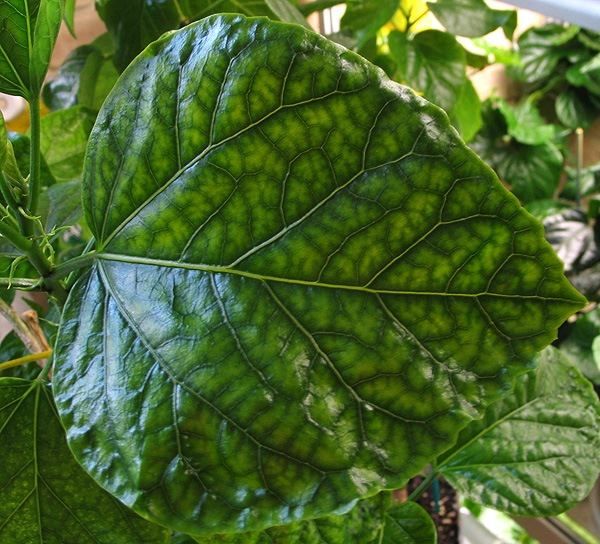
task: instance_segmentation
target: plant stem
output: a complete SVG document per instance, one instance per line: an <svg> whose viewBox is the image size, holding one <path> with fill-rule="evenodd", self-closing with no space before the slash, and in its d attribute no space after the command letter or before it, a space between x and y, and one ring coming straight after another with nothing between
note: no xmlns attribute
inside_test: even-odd
<svg viewBox="0 0 600 544"><path fill-rule="evenodd" d="M432 468L432 470L409 496L407 500L409 501L413 501L417 499L429 488L433 481L437 476L437 471Z"/></svg>
<svg viewBox="0 0 600 544"><path fill-rule="evenodd" d="M86 266L88 264L94 259L96 252L94 251L90 251L79 256L71 259L65 262L58 265L51 275L50 278L54 280L62 278L66 276L73 271L74 271Z"/></svg>
<svg viewBox="0 0 600 544"><path fill-rule="evenodd" d="M580 127L575 130L576 138L577 153L576 170L576 201L578 208L581 203L581 173L583 166L583 145L584 133L583 129Z"/></svg>
<svg viewBox="0 0 600 544"><path fill-rule="evenodd" d="M37 213L39 198L41 187L40 174L41 170L40 166L41 162L41 127L40 104L39 94L30 101L30 111L31 121L30 136L31 140L30 155L29 195L28 196L28 214L34 217Z"/></svg>
<svg viewBox="0 0 600 544"><path fill-rule="evenodd" d="M42 279L14 278L0 277L0 287L5 287L7 288L11 287L25 289L29 289L34 288L40 286Z"/></svg>
<svg viewBox="0 0 600 544"><path fill-rule="evenodd" d="M14 228L2 221L0 221L0 235L4 236L14 247L22 251L27 254L33 249L34 245L32 241L25 237Z"/></svg>
<svg viewBox="0 0 600 544"><path fill-rule="evenodd" d="M52 354L52 350L36 353L31 354L15 359L2 363L0 363L0 372L8 369L24 365L25 364L49 358Z"/></svg>

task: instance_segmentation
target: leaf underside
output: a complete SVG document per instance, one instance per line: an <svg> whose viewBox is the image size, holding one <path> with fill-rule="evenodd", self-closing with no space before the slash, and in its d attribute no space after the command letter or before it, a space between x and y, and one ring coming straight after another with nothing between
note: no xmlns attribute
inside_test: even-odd
<svg viewBox="0 0 600 544"><path fill-rule="evenodd" d="M568 284L540 228L481 161L459 139L441 110L386 79L382 72L354 54L300 27L238 16L216 16L190 26L151 45L124 74L105 103L91 136L84 173L85 212L98 244L95 263L73 289L66 307L56 349L55 394L72 450L85 468L106 488L145 517L190 534L248 531L348 510L358 497L400 485L453 443L459 429L500 394L515 374L524 371L532 354L555 338L556 328L583 300Z"/></svg>

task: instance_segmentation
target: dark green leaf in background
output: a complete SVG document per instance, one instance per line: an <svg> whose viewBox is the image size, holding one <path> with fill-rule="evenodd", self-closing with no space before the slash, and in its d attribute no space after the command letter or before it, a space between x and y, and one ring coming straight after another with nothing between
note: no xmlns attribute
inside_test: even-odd
<svg viewBox="0 0 600 544"><path fill-rule="evenodd" d="M567 56L570 50L567 44L577 36L579 28L575 26L566 26L556 23L537 28L533 28L527 31L520 37L518 42L522 65L522 78L529 83L534 83L551 76L559 61Z"/></svg>
<svg viewBox="0 0 600 544"><path fill-rule="evenodd" d="M600 384L600 359L598 356L598 342L597 340L600 336L600 309L597 308L582 315L576 320L574 324L570 324L568 334L564 340L560 343L560 350L564 352L578 367L585 376L596 384Z"/></svg>
<svg viewBox="0 0 600 544"><path fill-rule="evenodd" d="M584 87L590 92L600 97L600 52L592 58L576 64L567 70L566 77L570 83L578 87Z"/></svg>
<svg viewBox="0 0 600 544"><path fill-rule="evenodd" d="M44 103L52 110L62 109L77 105L81 73L89 56L93 53L94 49L91 45L84 45L73 50L61 66L56 77L44 86L43 93Z"/></svg>
<svg viewBox="0 0 600 544"><path fill-rule="evenodd" d="M466 81L466 55L464 49L450 33L435 30L427 30L417 34L411 39L403 43L397 38L397 45L390 45L392 54L398 55L398 64L406 69L399 68L398 80L421 92L429 100L447 110L451 110L457 101L462 87Z"/></svg>
<svg viewBox="0 0 600 544"><path fill-rule="evenodd" d="M467 37L477 37L485 35L500 27L508 26L509 30L507 34L511 37L514 26L510 32L516 14L515 10L501 10L491 9L484 0L437 0L433 2L427 2L428 7L449 33Z"/></svg>
<svg viewBox="0 0 600 544"><path fill-rule="evenodd" d="M484 126L469 145L487 162L495 169L501 179L510 186L512 191L523 203L552 198L558 186L563 160L561 153L554 144L548 143L534 146L521 143L517 141L508 134L508 127L505 119L501 112L488 100L484 105L482 112Z"/></svg>
<svg viewBox="0 0 600 544"><path fill-rule="evenodd" d="M517 515L531 516L556 515L585 498L595 483L600 469L599 449L600 445L600 403L592 386L559 350L550 347L538 357L538 369L516 381L514 391L489 407L483 419L469 424L460 434L456 445L439 459L438 469L463 496L492 508Z"/></svg>
<svg viewBox="0 0 600 544"><path fill-rule="evenodd" d="M113 63L114 47L111 36L106 33L91 44L76 48L69 56L61 66L58 73L53 80L46 84L43 90L43 97L46 104L51 110L65 109L76 105L80 105L94 111L98 111L104 100L114 85L119 75Z"/></svg>
<svg viewBox="0 0 600 544"><path fill-rule="evenodd" d="M301 27L232 15L207 18L151 45L122 76L101 111L88 147L84 188L86 217L98 244L92 265L72 290L65 309L56 350L54 385L57 402L75 456L103 486L144 516L189 534L254 530L349 510L358 498L401 485L452 444L460 428L502 393L515 375L527 370L533 353L554 339L557 325L585 302L569 285L538 224L522 209L489 169L459 139L442 111L391 81L362 58Z"/></svg>
<svg viewBox="0 0 600 544"><path fill-rule="evenodd" d="M276 20L284 17L289 21L291 17L297 23L302 17L295 7L287 0L254 0L250 1L222 0L96 0L96 8L116 41L115 65L122 71L142 49L168 31L177 29L182 25L218 13L240 13L246 16L266 16Z"/></svg>
<svg viewBox="0 0 600 544"><path fill-rule="evenodd" d="M398 0L350 0L346 2L346 10L341 21L341 26L342 30L356 37L357 41L357 48L362 48L368 40L372 39L383 26L392 19L398 8Z"/></svg>
<svg viewBox="0 0 600 544"><path fill-rule="evenodd" d="M55 411L49 389L41 383L12 378L0 378L0 441L8 447L3 453L0 469L0 487L2 494L0 505L0 541L8 543L81 544L158 544L165 542L164 530L141 519L96 485L74 460L67 446L62 428Z"/></svg>
<svg viewBox="0 0 600 544"><path fill-rule="evenodd" d="M590 100L587 92L583 90L572 87L561 92L556 99L555 105L555 109L558 120L564 125L569 128L574 129L581 127L586 129L600 113L600 109Z"/></svg>
<svg viewBox="0 0 600 544"><path fill-rule="evenodd" d="M0 4L0 92L30 98L35 97L39 91L47 71L51 55L61 22L62 14L61 0L3 0Z"/></svg>

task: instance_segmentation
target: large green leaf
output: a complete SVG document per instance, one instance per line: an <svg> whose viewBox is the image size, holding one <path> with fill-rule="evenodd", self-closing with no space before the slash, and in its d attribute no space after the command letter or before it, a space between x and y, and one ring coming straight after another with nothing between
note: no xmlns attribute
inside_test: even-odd
<svg viewBox="0 0 600 544"><path fill-rule="evenodd" d="M513 193L524 203L528 203L538 200L552 198L558 186L563 162L562 156L558 148L552 143L548 143L540 145L528 145L519 142L508 134L508 127L505 119L501 112L487 101L483 109L484 126L471 143L472 148L495 169L502 180L510 186Z"/></svg>
<svg viewBox="0 0 600 544"><path fill-rule="evenodd" d="M183 24L217 13L239 13L246 16L266 16L276 20L283 19L294 22L304 19L298 10L286 0L127 0L96 0L97 9L115 40L117 45L115 63L122 71L138 53L147 45L161 36L165 32L179 28Z"/></svg>
<svg viewBox="0 0 600 544"><path fill-rule="evenodd" d="M429 100L446 109L451 109L455 104L466 81L466 54L464 49L450 33L435 30L427 30L417 34L410 40L397 31L393 32L390 36L390 49L398 65L397 79L419 91Z"/></svg>
<svg viewBox="0 0 600 544"><path fill-rule="evenodd" d="M549 348L540 355L537 370L519 379L512 393L489 407L483 419L470 424L460 433L457 445L439 460L438 469L461 494L477 502L512 514L531 516L553 515L564 511L587 496L596 481L600 467L598 453L600 446L600 403L591 385L559 350Z"/></svg>
<svg viewBox="0 0 600 544"><path fill-rule="evenodd" d="M73 452L100 483L143 515L189 534L251 530L348 510L357 498L400 485L453 442L459 429L502 392L513 376L526 370L532 354L555 338L557 326L584 302L562 275L561 265L543 238L542 230L479 159L461 142L442 111L391 80L362 58L298 26L230 15L211 17L161 39L146 50L124 74L104 104L89 141L84 182L85 212L98 246L91 267L70 292L56 348L55 394Z"/></svg>
<svg viewBox="0 0 600 544"><path fill-rule="evenodd" d="M0 541L8 543L73 544L157 544L165 541L164 530L139 518L93 482L76 463L68 449L61 425L52 402L50 390L40 383L13 378L0 378L0 443L2 447L2 462L0 466L0 486L2 493L0 504Z"/></svg>
<svg viewBox="0 0 600 544"><path fill-rule="evenodd" d="M208 537L200 537L195 540L201 544L374 544L435 544L437 540L437 532L433 521L427 512L419 505L413 502L389 505L387 500L376 497L362 502L349 513L344 516L332 516L309 521L299 522L284 526L270 528L262 532L225 535L212 535Z"/></svg>
<svg viewBox="0 0 600 544"><path fill-rule="evenodd" d="M39 91L47 71L57 34L60 26L62 14L61 0L3 0L0 4L0 92L31 98L35 97Z"/></svg>
<svg viewBox="0 0 600 544"><path fill-rule="evenodd" d="M498 28L511 23L515 16L514 10L498 10L492 9L482 0L437 0L433 2L427 2L428 7L442 24L450 33L467 37L478 37L489 33Z"/></svg>

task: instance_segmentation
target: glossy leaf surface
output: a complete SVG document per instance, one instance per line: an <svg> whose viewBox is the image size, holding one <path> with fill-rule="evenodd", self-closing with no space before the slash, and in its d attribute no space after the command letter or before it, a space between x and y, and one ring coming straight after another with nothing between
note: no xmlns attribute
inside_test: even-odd
<svg viewBox="0 0 600 544"><path fill-rule="evenodd" d="M505 512L528 516L554 515L564 511L587 496L596 481L600 467L598 452L600 445L600 403L592 386L560 351L549 348L540 355L537 370L519 379L512 393L489 407L483 419L471 423L461 432L456 446L439 460L438 468L459 493L477 502Z"/></svg>
<svg viewBox="0 0 600 544"><path fill-rule="evenodd" d="M98 244L94 264L74 287L64 312L56 356L55 395L75 456L100 483L143 515L189 534L251 530L349 510L358 497L401 484L452 443L460 427L480 413L514 375L525 370L532 353L554 339L558 325L584 302L562 275L561 266L542 236L542 229L502 187L492 172L460 141L441 110L394 83L362 58L298 26L233 16L211 17L157 41L126 71L105 103L90 139L84 180L85 214Z"/></svg>
<svg viewBox="0 0 600 544"><path fill-rule="evenodd" d="M13 378L0 378L0 442L2 446L2 462L0 466L0 486L2 493L0 504L0 541L8 543L79 544L159 544L165 541L164 531L140 518L99 487L78 465L68 449L63 430L52 403L50 390L39 383Z"/></svg>
<svg viewBox="0 0 600 544"><path fill-rule="evenodd" d="M390 505L379 496L362 502L349 513L343 516L334 516L268 529L262 532L233 535L215 535L195 540L200 544L373 544L436 544L437 534L433 521L425 510L419 505L413 502Z"/></svg>
<svg viewBox="0 0 600 544"><path fill-rule="evenodd" d="M5 0L0 3L0 20L2 24L0 34L0 92L29 98L35 96L40 89L49 64L51 55L61 22L62 12L61 0Z"/></svg>

